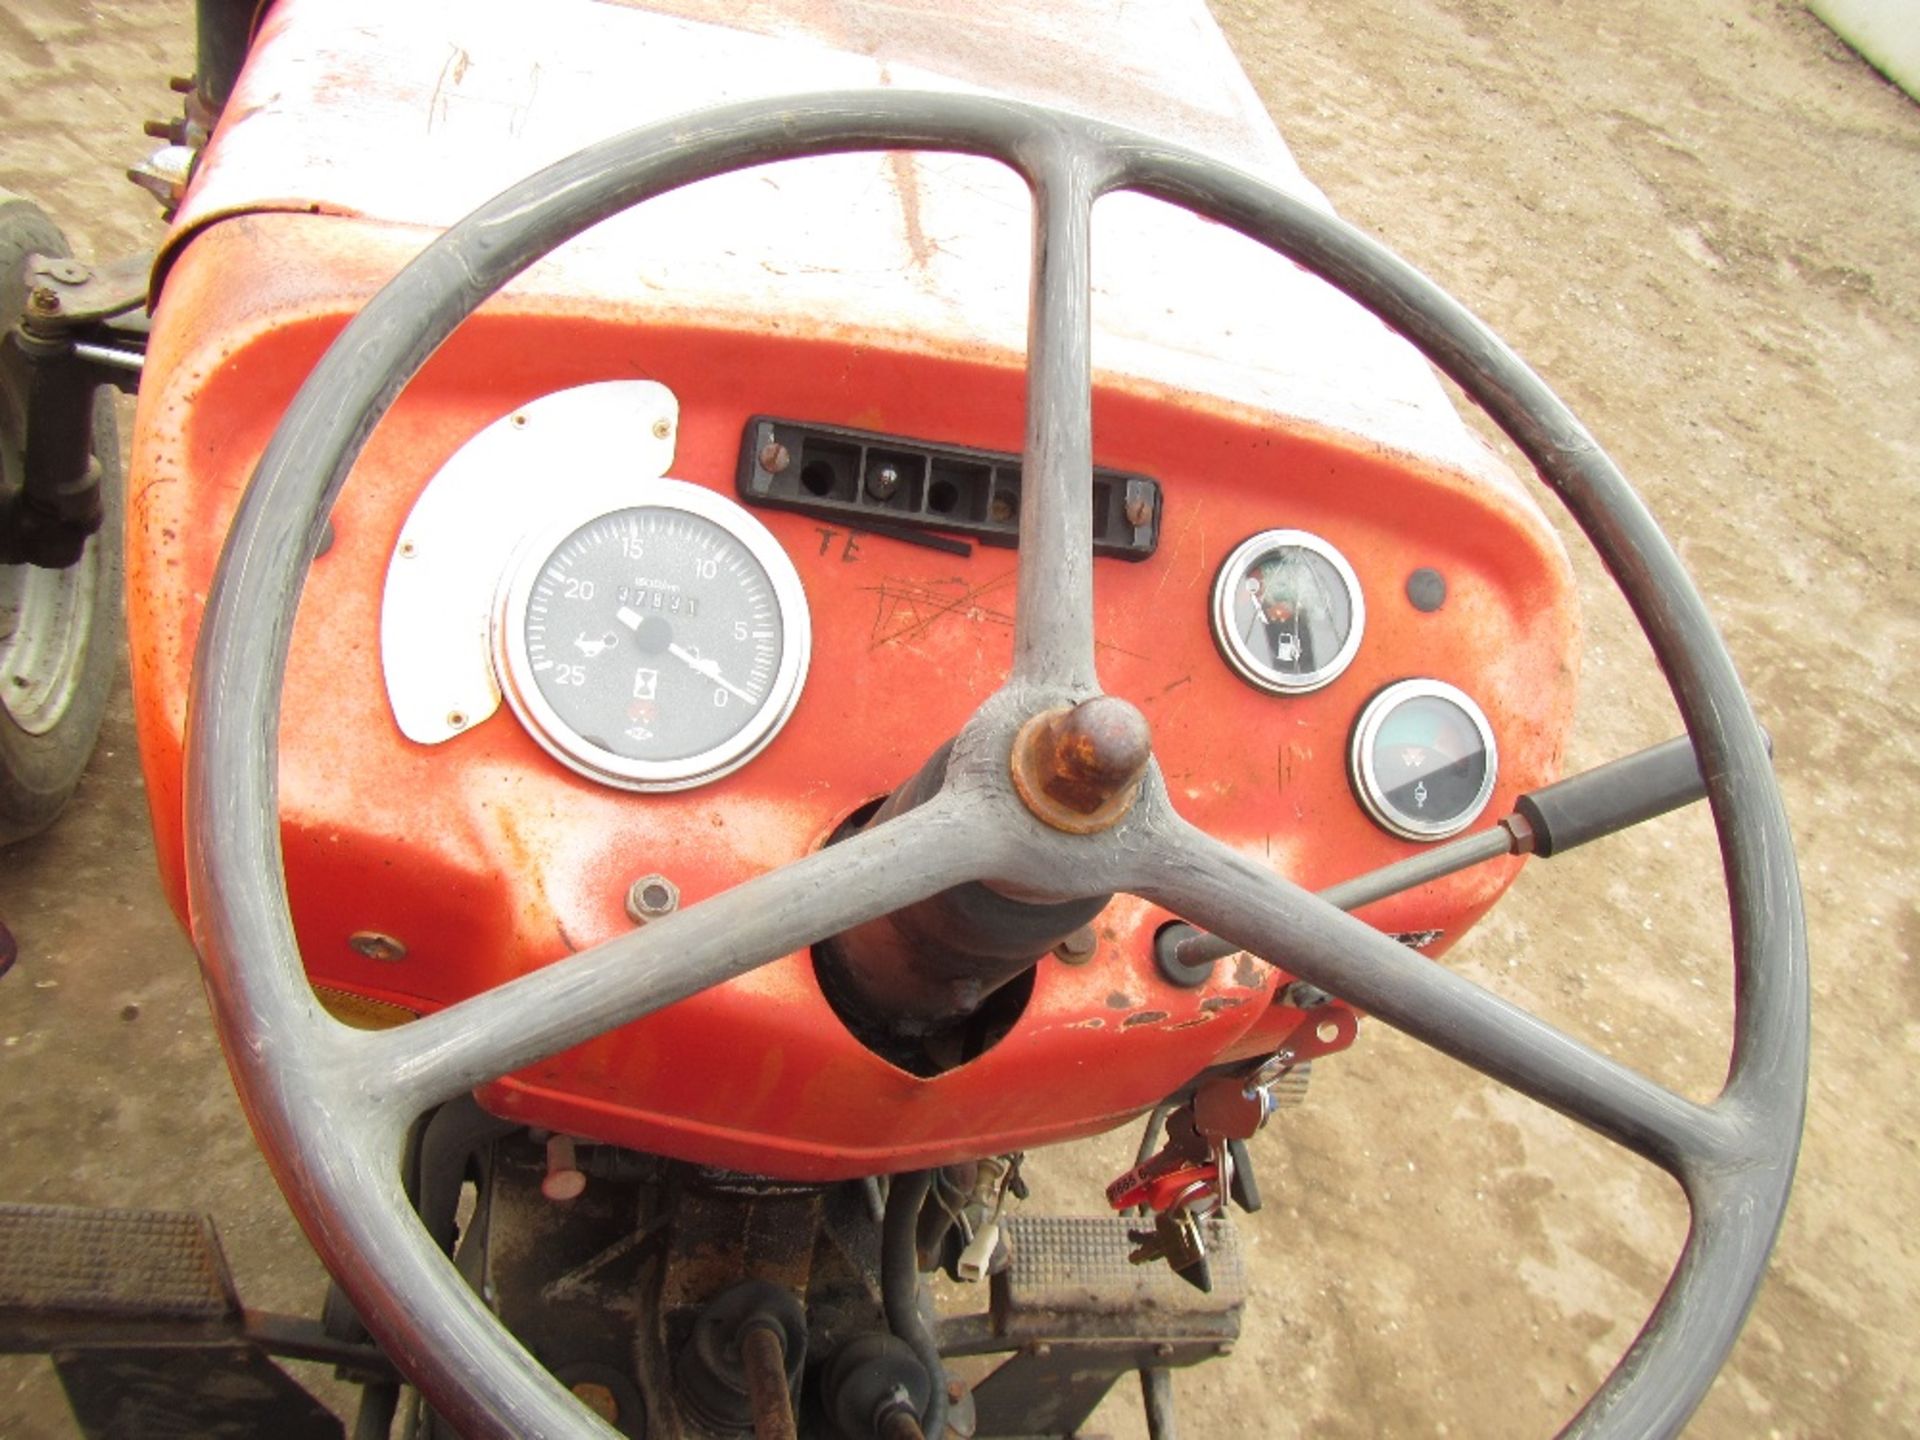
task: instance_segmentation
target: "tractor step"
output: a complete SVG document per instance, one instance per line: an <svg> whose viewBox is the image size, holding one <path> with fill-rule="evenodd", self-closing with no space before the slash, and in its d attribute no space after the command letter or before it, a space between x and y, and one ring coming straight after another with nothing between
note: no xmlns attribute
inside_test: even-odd
<svg viewBox="0 0 1920 1440"><path fill-rule="evenodd" d="M195 1213L0 1203L0 1353L50 1353L81 1435L88 1440L143 1440L147 1437L273 1437L277 1440L342 1440L343 1426L253 1340L212 1221Z"/></svg>
<svg viewBox="0 0 1920 1440"><path fill-rule="evenodd" d="M1225 1216L1198 1222L1213 1277L1210 1293L1195 1288L1160 1261L1134 1265L1127 1257L1140 1248L1130 1233L1151 1224L1143 1219L1112 1215L1068 1217L1017 1214L1003 1223L1012 1263L994 1279L987 1333L946 1353L1012 1351L1008 1358L978 1383L972 1394L977 1437L1047 1437L1077 1434L1116 1380L1135 1371L1179 1369L1229 1352L1238 1336L1246 1278L1236 1231Z"/></svg>
<svg viewBox="0 0 1920 1440"><path fill-rule="evenodd" d="M1246 1281L1237 1231L1226 1217L1200 1221L1213 1281L1211 1294L1199 1291L1159 1261L1134 1265L1127 1257L1138 1247L1129 1236L1151 1222L1119 1215L1051 1216L1014 1214L1004 1226L1012 1261L996 1293L996 1327L1004 1336L1033 1335L1062 1323L1078 1334L1146 1335L1156 1339L1230 1339L1236 1334Z"/></svg>
<svg viewBox="0 0 1920 1440"><path fill-rule="evenodd" d="M0 1203L0 1351L40 1351L62 1342L77 1328L105 1326L116 1330L156 1325L222 1328L239 1323L240 1305L211 1220L195 1213Z"/></svg>

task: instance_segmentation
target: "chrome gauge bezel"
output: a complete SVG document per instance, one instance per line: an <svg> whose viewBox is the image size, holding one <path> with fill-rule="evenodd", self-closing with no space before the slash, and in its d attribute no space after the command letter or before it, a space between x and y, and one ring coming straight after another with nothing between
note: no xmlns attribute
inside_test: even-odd
<svg viewBox="0 0 1920 1440"><path fill-rule="evenodd" d="M1416 678L1398 681L1382 689L1365 706L1355 724L1349 750L1349 770L1355 792L1370 818L1390 833L1407 840L1427 842L1450 838L1467 829L1485 810L1498 780L1498 750L1491 724L1481 707L1461 689L1438 679ZM1472 723L1484 748L1486 766L1481 786L1468 808L1454 818L1437 824L1408 815L1386 799L1386 791L1376 772L1372 749L1387 718L1404 702L1420 698L1438 698L1456 705Z"/></svg>
<svg viewBox="0 0 1920 1440"><path fill-rule="evenodd" d="M810 661L811 617L801 579L784 547L758 519L733 500L689 482L662 478L596 488L570 500L565 513L526 537L502 577L491 621L491 650L502 693L529 733L550 755L581 775L616 788L649 793L679 791L715 781L744 766L771 742L792 715L802 692ZM700 518L724 531L750 555L768 577L779 613L783 651L765 699L750 721L725 741L698 754L668 761L638 760L610 751L578 734L555 710L537 686L526 642L527 613L535 583L560 546L581 528L630 509L672 509Z"/></svg>
<svg viewBox="0 0 1920 1440"><path fill-rule="evenodd" d="M1278 695L1298 695L1320 690L1349 668L1361 645L1366 621L1365 599L1356 572L1340 551L1322 537L1303 530L1282 528L1262 531L1246 539L1230 554L1217 571L1212 593L1211 620L1217 647L1238 675L1258 688ZM1351 613L1351 626L1342 647L1329 662L1310 672L1295 674L1278 671L1252 652L1237 630L1234 614L1235 586L1248 564L1261 552L1287 547L1304 549L1328 562L1346 587Z"/></svg>

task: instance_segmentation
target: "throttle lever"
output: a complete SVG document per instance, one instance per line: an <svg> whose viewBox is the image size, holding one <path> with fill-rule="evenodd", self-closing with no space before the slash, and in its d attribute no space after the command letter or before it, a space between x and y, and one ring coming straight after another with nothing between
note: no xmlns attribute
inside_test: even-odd
<svg viewBox="0 0 1920 1440"><path fill-rule="evenodd" d="M1514 813L1492 826L1322 890L1319 897L1349 911L1493 859L1528 853L1544 859L1701 800L1707 793L1690 737L1683 735L1590 769L1519 797ZM1163 925L1154 938L1155 957L1162 974L1173 983L1188 987L1204 984L1210 965L1243 948L1181 920ZM1769 756L1772 752L1772 736L1762 731Z"/></svg>
<svg viewBox="0 0 1920 1440"><path fill-rule="evenodd" d="M1518 797L1513 815L1501 823L1514 835L1514 853L1531 853L1544 859L1691 804L1704 797L1706 789L1691 738L1684 735L1603 764ZM1771 735L1762 731L1768 754L1772 755Z"/></svg>

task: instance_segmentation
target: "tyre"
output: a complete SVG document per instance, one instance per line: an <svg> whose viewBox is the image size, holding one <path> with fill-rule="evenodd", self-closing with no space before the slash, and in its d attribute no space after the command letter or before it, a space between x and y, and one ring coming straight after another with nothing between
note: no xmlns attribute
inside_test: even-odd
<svg viewBox="0 0 1920 1440"><path fill-rule="evenodd" d="M102 465L104 522L75 565L56 572L25 565L0 565L0 846L36 833L50 825L70 797L93 750L111 688L116 664L121 577L122 476L112 392L94 395L93 452ZM56 226L31 202L0 189L0 335L13 328L25 307L24 266L29 253L66 257L71 252ZM8 347L0 350L0 482L9 490L23 482L26 435L27 376L24 362Z"/></svg>

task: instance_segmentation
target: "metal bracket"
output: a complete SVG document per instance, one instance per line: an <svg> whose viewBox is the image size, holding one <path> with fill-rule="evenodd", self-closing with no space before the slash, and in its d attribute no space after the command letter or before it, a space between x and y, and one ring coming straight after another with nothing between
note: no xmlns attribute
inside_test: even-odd
<svg viewBox="0 0 1920 1440"><path fill-rule="evenodd" d="M25 272L27 307L21 324L29 333L44 337L60 335L122 315L146 305L153 256L139 253L95 267L71 258L30 255Z"/></svg>
<svg viewBox="0 0 1920 1440"><path fill-rule="evenodd" d="M60 570L76 564L103 519L101 484L107 469L118 463L118 455L96 455L95 394L102 385L132 392L144 363L146 318L144 309L151 256L131 256L96 269L72 258L29 255L24 271L25 307L17 325L0 333L0 343L24 392L18 399L26 421L20 478L0 491L0 564L25 564Z"/></svg>
<svg viewBox="0 0 1920 1440"><path fill-rule="evenodd" d="M545 395L497 419L465 443L426 484L401 530L387 571L381 622L382 662L389 701L401 733L418 744L441 744L491 716L502 701L488 637L499 582L526 532L554 513L555 496L571 489L661 478L672 465L680 406L672 392L656 382L608 380Z"/></svg>

